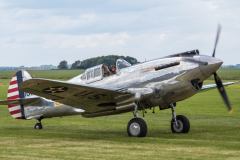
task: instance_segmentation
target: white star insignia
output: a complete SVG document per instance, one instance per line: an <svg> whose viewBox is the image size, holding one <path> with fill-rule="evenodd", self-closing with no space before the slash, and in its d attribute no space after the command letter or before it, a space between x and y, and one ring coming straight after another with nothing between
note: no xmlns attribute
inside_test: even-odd
<svg viewBox="0 0 240 160"><path fill-rule="evenodd" d="M57 92L62 92L66 90L61 90L65 87L54 88L50 87L49 90L44 90L47 91L54 93Z"/></svg>

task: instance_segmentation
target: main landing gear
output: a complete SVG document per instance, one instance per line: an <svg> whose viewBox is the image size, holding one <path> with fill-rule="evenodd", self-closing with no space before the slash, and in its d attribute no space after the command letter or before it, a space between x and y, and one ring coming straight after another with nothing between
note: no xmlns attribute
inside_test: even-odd
<svg viewBox="0 0 240 160"><path fill-rule="evenodd" d="M134 102L135 106L134 111L135 109L135 114L136 118L131 119L128 124L127 127L127 132L130 137L145 137L147 133L147 125L145 121L143 119L139 118L138 111L138 104L140 103ZM171 103L170 106L172 110L171 131L172 130L173 133L188 133L190 129L190 123L188 119L185 116L181 115L176 116L173 103L172 105Z"/></svg>
<svg viewBox="0 0 240 160"><path fill-rule="evenodd" d="M171 129L173 133L188 133L190 129L190 123L189 121L185 116L181 115L176 116L174 108L174 105L172 104L170 104L172 111Z"/></svg>
<svg viewBox="0 0 240 160"><path fill-rule="evenodd" d="M40 122L38 123L36 123L34 128L37 129L42 129L41 119L37 120Z"/></svg>
<svg viewBox="0 0 240 160"><path fill-rule="evenodd" d="M135 112L136 118L131 119L128 124L127 127L127 132L130 137L145 137L147 133L147 125L145 121L143 119L139 118L138 111L137 112L138 106L136 102L134 102L135 104Z"/></svg>

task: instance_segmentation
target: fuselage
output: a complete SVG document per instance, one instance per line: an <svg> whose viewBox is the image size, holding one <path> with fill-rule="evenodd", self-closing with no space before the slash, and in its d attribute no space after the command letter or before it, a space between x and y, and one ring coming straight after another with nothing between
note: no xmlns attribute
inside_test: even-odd
<svg viewBox="0 0 240 160"><path fill-rule="evenodd" d="M107 87L114 88L123 88L127 89L138 88L152 88L155 92L154 96L147 100L147 102L149 107L159 106L163 108L167 107L170 103L180 101L188 98L192 96L198 92L201 88L202 82L206 79L210 77L221 65L223 61L207 56L201 55L197 55L192 57L175 57L159 59L154 60L138 64L125 68L121 69L118 73L104 78L98 81L90 83L95 86ZM81 74L67 82L82 84L87 83L87 80L81 80ZM206 65L200 64L196 62L199 61L203 61L209 63ZM198 60L195 62L188 59Z"/></svg>
<svg viewBox="0 0 240 160"><path fill-rule="evenodd" d="M138 64L124 68L120 70L115 74L97 79L96 81L88 81L88 79L82 79L83 74L80 75L73 78L68 81L69 83L80 84L90 84L94 86L106 87L111 88L119 88L129 90L134 92L135 90L145 88L153 90L154 94L144 100L142 104L145 109L148 108L158 106L162 109L166 109L170 103L177 102L188 98L192 96L198 92L201 88L203 81L210 77L221 65L222 61L212 57L197 54L190 56L177 56L162 58ZM53 103L48 106L44 106L47 109L43 109L43 105L38 109L33 112L29 112L29 107L31 106L25 108L26 112L28 110L29 114L27 115L32 116L36 114L36 113L45 115L43 117L53 117L73 115L78 115L84 113L84 111L62 104L58 104L50 100L48 104ZM125 110L116 110L117 111L112 111L107 114L115 114L122 113L127 111L131 111L131 109ZM125 105L131 105L133 100L129 99L129 100L124 102ZM119 102L115 108L121 107L123 103ZM104 113L96 114L96 116L107 115Z"/></svg>

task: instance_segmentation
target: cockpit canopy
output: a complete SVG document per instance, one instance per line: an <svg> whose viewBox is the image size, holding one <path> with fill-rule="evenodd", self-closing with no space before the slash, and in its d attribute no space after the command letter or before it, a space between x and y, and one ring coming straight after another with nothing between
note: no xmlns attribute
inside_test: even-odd
<svg viewBox="0 0 240 160"><path fill-rule="evenodd" d="M101 80L102 79L104 78L102 77L107 77L113 75L113 74L110 70L107 64L100 64L102 65L95 66L90 68L85 71L80 78L82 78L80 79L87 82L85 83L90 83ZM126 61L122 59L118 59L116 62L116 70L118 73L121 69L131 66L131 64Z"/></svg>

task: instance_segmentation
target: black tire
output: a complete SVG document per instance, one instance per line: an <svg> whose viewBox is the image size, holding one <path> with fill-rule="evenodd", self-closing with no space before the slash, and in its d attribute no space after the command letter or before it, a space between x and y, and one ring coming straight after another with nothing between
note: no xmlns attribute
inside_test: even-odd
<svg viewBox="0 0 240 160"><path fill-rule="evenodd" d="M40 123L36 123L34 128L37 129L42 129L42 124Z"/></svg>
<svg viewBox="0 0 240 160"><path fill-rule="evenodd" d="M175 123L172 121L171 125L171 129L173 133L188 133L190 129L190 123L188 119L184 116L183 115L179 115L175 118L177 118L177 121L179 126L177 127Z"/></svg>
<svg viewBox="0 0 240 160"><path fill-rule="evenodd" d="M127 132L130 138L131 137L145 137L147 133L147 125L145 121L143 119L139 118L134 118L130 120L127 126Z"/></svg>

